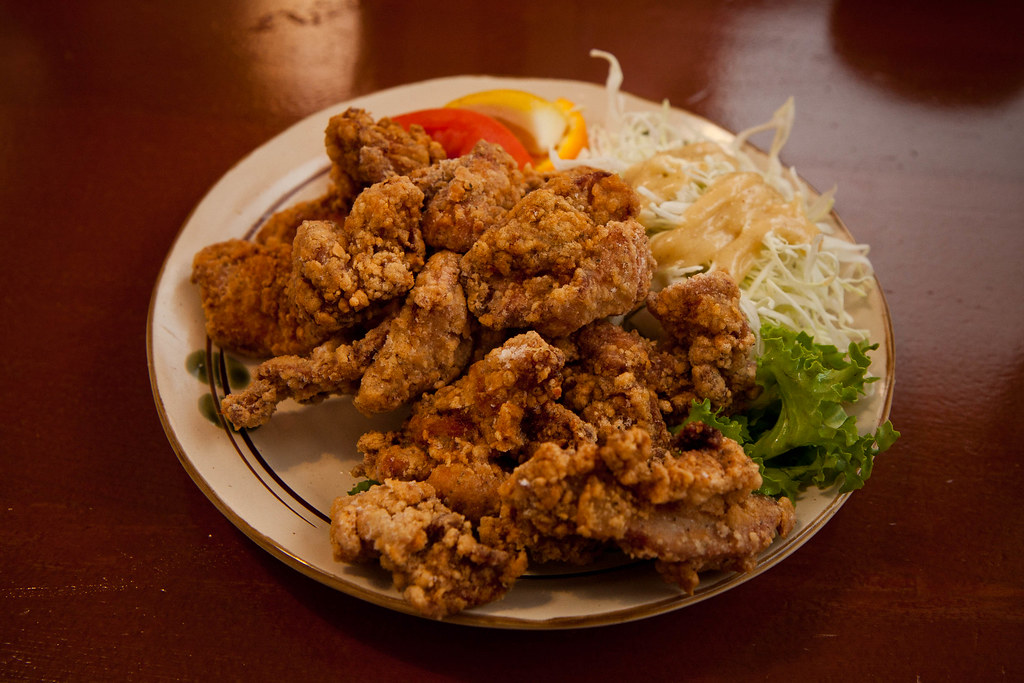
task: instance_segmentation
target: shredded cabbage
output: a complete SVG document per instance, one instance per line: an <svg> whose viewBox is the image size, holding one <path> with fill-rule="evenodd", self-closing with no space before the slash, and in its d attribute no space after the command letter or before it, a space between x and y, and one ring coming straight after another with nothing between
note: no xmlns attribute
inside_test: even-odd
<svg viewBox="0 0 1024 683"><path fill-rule="evenodd" d="M742 131L731 140L710 138L674 114L667 100L655 111L625 111L621 91L623 76L618 60L608 52L591 50L591 55L609 61L609 73L606 83L608 101L604 123L588 123L588 147L574 160L552 159L556 169L587 165L619 173L658 154L695 142L714 142L736 160L735 164L716 159L685 169L691 179L671 197L662 198L641 185L635 188L643 204L638 218L651 234L674 227L687 207L697 200L713 180L724 174L742 170L756 172L788 201L796 200L809 220L817 226L821 233L809 244L790 244L769 232L753 266L740 284L741 305L759 339L761 320L806 331L819 341L845 348L852 342L866 340L867 331L856 327L847 309L847 297L865 296L874 282L866 245L852 244L837 236L827 219L834 205L835 187L816 197L793 170L782 165L779 155L791 132L795 116L795 101L790 97L767 122ZM743 147L752 135L775 131L765 162L758 163ZM655 286L660 288L698 272L703 268L666 266L657 271Z"/></svg>

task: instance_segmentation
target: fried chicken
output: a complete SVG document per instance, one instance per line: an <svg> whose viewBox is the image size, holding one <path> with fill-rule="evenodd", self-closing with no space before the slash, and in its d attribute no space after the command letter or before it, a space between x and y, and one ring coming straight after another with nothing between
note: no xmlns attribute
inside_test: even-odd
<svg viewBox="0 0 1024 683"><path fill-rule="evenodd" d="M457 507L459 499L488 501L488 513L497 511L496 489L502 478L490 465L504 458L515 460L531 444L530 417L560 395L560 372L563 362L562 354L533 331L511 339L469 367L461 377L450 384L424 396L413 405L411 414L401 430L393 432L368 432L356 443L365 460L353 473L379 481L390 478L426 480L438 465L462 464L469 467L443 475L446 482L454 482L456 474L467 477L464 482L477 489L486 483L489 493L459 496L452 486L441 485L447 494L446 501L461 512L466 511Z"/></svg>
<svg viewBox="0 0 1024 683"><path fill-rule="evenodd" d="M604 319L585 326L572 336L574 361L566 365L564 384L564 403L605 436L636 426L644 428L660 446L668 446L669 433L661 413L657 394L651 386L652 363L649 355L654 345L634 331L627 331Z"/></svg>
<svg viewBox="0 0 1024 683"><path fill-rule="evenodd" d="M245 356L256 357L287 354L299 354L307 352L326 338L298 321L285 293L291 276L291 248L286 245L268 246L242 240L230 240L205 247L193 258L191 281L198 286L204 313L206 333L215 344Z"/></svg>
<svg viewBox="0 0 1024 683"><path fill-rule="evenodd" d="M727 504L719 500L704 507L671 506L645 519L636 519L631 526L628 540L618 544L628 553L636 557L654 557L656 569L665 580L678 586L691 595L700 582L699 573L712 570L750 572L757 566L758 554L768 548L775 539L787 537L795 525L795 511L789 498L776 499L758 494L752 494L735 503Z"/></svg>
<svg viewBox="0 0 1024 683"><path fill-rule="evenodd" d="M430 257L398 315L391 321L385 342L362 377L354 401L355 407L365 414L389 412L428 391L437 389L456 378L468 364L474 343L465 297L459 279L459 255L443 250Z"/></svg>
<svg viewBox="0 0 1024 683"><path fill-rule="evenodd" d="M217 345L253 357L306 353L341 329L371 317L358 314L375 302L403 295L412 285L412 276L422 267L425 256L419 222L423 194L403 181L378 188L353 207L353 200L372 185L431 165L445 156L442 147L418 128L408 132L386 118L376 122L365 111L351 108L331 119L325 132L325 146L332 163L330 187L325 195L276 211L259 229L252 244L233 239L201 250L194 258L192 281L200 287L208 335Z"/></svg>
<svg viewBox="0 0 1024 683"><path fill-rule="evenodd" d="M412 413L403 429L401 442L418 445L436 462L471 462L491 459L501 454L513 454L529 441L522 425L529 412L560 395L560 372L563 362L562 354L534 332L528 332L511 339L468 368L465 374L452 383L422 397L413 407ZM367 453L367 475L379 480L376 463L379 453ZM385 476L398 477L401 472L389 471Z"/></svg>
<svg viewBox="0 0 1024 683"><path fill-rule="evenodd" d="M360 319L360 314L374 304L401 297L413 287L415 274L424 266L425 248L420 229L420 208L424 195L405 176L396 176L367 188L356 199L349 215L342 225L325 221L307 221L299 227L292 249L293 267L288 292L299 318L329 334L351 325Z"/></svg>
<svg viewBox="0 0 1024 683"><path fill-rule="evenodd" d="M261 363L254 371L252 381L242 391L226 395L221 402L222 414L237 428L255 428L268 422L279 404L289 398L305 403L317 403L332 395L354 393L363 374L386 339L388 326L387 321L373 330L364 338L349 345L332 340L317 347L307 356L285 355L275 357Z"/></svg>
<svg viewBox="0 0 1024 683"><path fill-rule="evenodd" d="M355 198L364 188L396 176L405 176L418 169L432 165L446 157L443 147L427 135L420 126L412 126L407 132L402 126L387 118L376 121L367 111L357 108L350 108L330 119L325 131L326 152L332 163L331 176L336 195Z"/></svg>
<svg viewBox="0 0 1024 683"><path fill-rule="evenodd" d="M514 159L498 145L480 140L470 153L456 159L444 160L411 173L409 178L424 192L425 198L422 227L424 240L428 246L465 253L486 229L498 223L524 194L526 182Z"/></svg>
<svg viewBox="0 0 1024 683"><path fill-rule="evenodd" d="M322 197L301 202L274 213L261 225L254 238L255 242L271 246L285 245L292 246L299 226L306 221L329 221L342 224L351 208L351 197L338 195L333 188Z"/></svg>
<svg viewBox="0 0 1024 683"><path fill-rule="evenodd" d="M634 219L636 200L632 189L611 173L592 170L571 175L558 175L520 200L502 222L483 233L462 259L463 279L470 309L484 325L495 329L531 328L549 337L564 336L598 318L629 312L644 301L650 287L653 265L644 228Z"/></svg>
<svg viewBox="0 0 1024 683"><path fill-rule="evenodd" d="M503 148L481 140L468 155L453 160L416 125L407 130L385 118L378 121L353 107L331 119L324 134L332 184L325 195L273 213L250 243L235 239L203 249L194 258L192 279L200 288L208 335L217 345L248 356L273 356L257 367L249 387L222 399L222 413L238 429L266 424L282 400L316 403L333 394L351 394L356 408L368 416L410 404L411 414L395 431L367 431L356 443L363 460L352 473L382 483L356 495L339 497L331 508L331 543L339 562L375 561L392 574L394 586L419 613L438 618L503 597L530 562L589 562L608 549L651 561L666 580L692 593L703 570L752 570L761 551L794 527L793 504L752 493L762 485L758 467L735 442L702 423L689 424L672 437L667 425L681 423L694 399L708 398L716 408L737 412L756 394L753 335L739 306L739 287L725 272L700 274L651 294L652 259L634 191L618 175L585 167L566 172L521 171ZM655 341L608 320L645 305L665 333Z"/></svg>
<svg viewBox="0 0 1024 683"><path fill-rule="evenodd" d="M330 537L336 560L348 562L379 561L381 566L392 573L393 585L415 609L425 616L439 618L503 597L527 567L526 554L505 541L506 533L499 521L491 518L477 526L478 537L469 521L443 504L430 484L389 480L358 495L337 498L332 507Z"/></svg>
<svg viewBox="0 0 1024 683"><path fill-rule="evenodd" d="M517 467L499 489L502 502L501 515L515 527L519 542L528 547L558 539L584 538L613 543L633 558L657 559L665 569L664 576L691 592L695 586L696 572L708 567L750 569L757 556L778 535L785 535L793 526L792 504L750 493L762 483L756 466L736 443L701 425L688 434L671 452L656 453L646 432L636 427L611 436L604 445L588 445L571 451L552 444L540 446L531 459Z"/></svg>
<svg viewBox="0 0 1024 683"><path fill-rule="evenodd" d="M253 382L241 392L226 396L222 402L222 411L236 427L252 428L267 423L279 402L289 398L304 402L317 402L336 394L354 394L354 406L365 414L387 412L457 377L468 362L472 348L468 315L459 283L458 256L451 252L439 252L430 259L398 314L375 328L362 340L346 345L333 340L315 349L308 357L288 356L274 357L257 367Z"/></svg>
<svg viewBox="0 0 1024 683"><path fill-rule="evenodd" d="M714 407L733 413L756 394L756 362L753 356L755 337L739 304L740 290L730 275L720 270L695 275L648 296L647 308L661 324L668 335L652 358L657 368L654 376L658 378L657 391L665 402L665 411L677 418L686 415L692 400L709 399Z"/></svg>

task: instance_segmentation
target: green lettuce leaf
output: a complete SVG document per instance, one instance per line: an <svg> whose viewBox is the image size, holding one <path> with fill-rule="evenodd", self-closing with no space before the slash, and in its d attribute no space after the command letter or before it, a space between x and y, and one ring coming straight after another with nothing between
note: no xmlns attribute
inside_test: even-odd
<svg viewBox="0 0 1024 683"><path fill-rule="evenodd" d="M783 495L795 500L799 492L810 486L827 488L839 483L842 493L861 488L871 473L874 457L889 448L900 435L888 420L872 433L860 435L856 420L846 410L865 394L865 385L878 379L866 375L870 363L867 353L878 347L864 342L851 345L845 355L832 345L815 344L810 335L767 323L760 330L764 349L758 360L756 380L763 391L745 415L728 417L713 411L708 401L694 402L686 422L703 421L739 442L748 454L761 468L763 482L760 493L776 496Z"/></svg>

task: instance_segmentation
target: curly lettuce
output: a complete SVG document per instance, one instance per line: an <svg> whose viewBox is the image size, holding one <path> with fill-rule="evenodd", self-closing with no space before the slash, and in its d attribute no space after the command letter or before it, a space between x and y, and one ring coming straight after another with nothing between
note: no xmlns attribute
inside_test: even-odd
<svg viewBox="0 0 1024 683"><path fill-rule="evenodd" d="M756 380L762 391L750 409L740 416L724 416L713 410L708 401L694 402L686 422L702 421L720 430L724 435L737 441L760 467L763 483L759 493L796 499L800 492L810 486L826 488L839 484L841 493L861 488L871 473L875 456L889 448L900 435L888 420L868 434L859 434L856 419L846 409L865 394L866 385L878 379L867 374L870 362L867 353L878 347L865 342L851 343L846 354L831 345L817 344L810 335L775 324L764 324L761 331L763 351L759 357Z"/></svg>

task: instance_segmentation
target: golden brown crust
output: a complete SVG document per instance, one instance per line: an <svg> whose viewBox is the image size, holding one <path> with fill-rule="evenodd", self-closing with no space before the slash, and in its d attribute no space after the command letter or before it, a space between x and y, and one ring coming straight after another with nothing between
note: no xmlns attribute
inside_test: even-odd
<svg viewBox="0 0 1024 683"><path fill-rule="evenodd" d="M292 249L293 266L288 291L298 317L329 334L352 325L361 313L372 305L401 297L413 287L415 275L425 262L425 249L419 227L422 193L406 177L394 177L371 187L360 193L343 225L325 221L307 221L299 227Z"/></svg>
<svg viewBox="0 0 1024 683"><path fill-rule="evenodd" d="M684 416L692 400L709 399L714 407L734 413L756 394L754 349L755 337L739 305L740 291L733 278L721 270L691 276L649 296L647 302L648 309L661 323L667 334L655 355L655 362L661 369L658 390L676 417Z"/></svg>
<svg viewBox="0 0 1024 683"><path fill-rule="evenodd" d="M325 131L325 149L332 162L331 176L337 188L348 188L357 194L361 189L395 176L404 176L420 168L432 165L446 157L441 145L426 135L421 127L413 126L407 131L399 124L387 118L375 121L369 113L359 108L350 108L330 119Z"/></svg>
<svg viewBox="0 0 1024 683"><path fill-rule="evenodd" d="M241 240L229 240L205 247L194 256L191 279L199 288L204 313L206 333L215 344L243 355L253 357L304 352L324 340L310 335L296 319L285 294L291 271L291 249L288 245L268 246Z"/></svg>
<svg viewBox="0 0 1024 683"><path fill-rule="evenodd" d="M573 176L557 176L519 201L500 224L482 234L462 259L463 281L471 310L483 325L494 329L531 328L549 337L564 336L599 318L629 312L642 303L650 287L653 265L644 229L627 211L634 201L632 189L607 172L593 171ZM600 187L600 203L589 207L585 199L593 188Z"/></svg>
<svg viewBox="0 0 1024 683"><path fill-rule="evenodd" d="M410 604L426 616L441 617L503 596L530 561L585 563L610 550L653 561L665 579L691 592L703 570L750 570L762 550L793 527L792 505L753 494L761 483L758 467L736 443L698 422L671 436L668 426L684 417L693 398L709 398L716 409L736 410L754 394L753 336L739 307L739 289L727 274L711 272L649 294L653 263L633 190L614 174L583 167L570 172L525 173L498 147L482 142L463 158L447 160L417 126L408 131L353 108L331 119L325 138L332 167L329 193L274 214L252 243L235 241L210 246L196 256L192 279L199 284L211 339L241 353L275 355L258 367L250 387L223 399L222 411L238 428L264 424L282 399L313 403L338 393L352 394L355 407L368 415L411 404L410 416L393 432L366 432L356 444L364 459L352 473L383 483L356 495L339 497L332 509L331 542L340 561L378 561ZM656 342L612 323L607 317L629 313L645 303L666 334Z"/></svg>
<svg viewBox="0 0 1024 683"><path fill-rule="evenodd" d="M443 161L410 174L410 179L426 194L422 228L425 242L431 247L465 253L484 231L500 222L525 192L526 183L514 159L499 146L480 140L470 153L462 157Z"/></svg>
<svg viewBox="0 0 1024 683"><path fill-rule="evenodd" d="M527 567L526 554L505 542L500 524L493 520L483 525L478 540L469 521L443 504L429 483L388 480L357 496L339 497L332 506L330 538L337 560L351 562L376 560L392 574L394 586L423 615L438 618L501 598Z"/></svg>
<svg viewBox="0 0 1024 683"><path fill-rule="evenodd" d="M737 444L720 436L701 440L701 447L687 451L659 452L652 449L649 434L636 427L611 436L605 445L590 444L570 451L549 443L539 447L531 459L516 468L499 489L502 501L501 515L509 520L525 548L544 539L567 539L575 545L577 537L612 543L632 557L657 560L666 567L665 575L686 590L694 589L689 580L704 568L718 567L751 568L757 556L776 536L788 534L793 522L792 504L751 493L761 484L756 465L745 457Z"/></svg>

